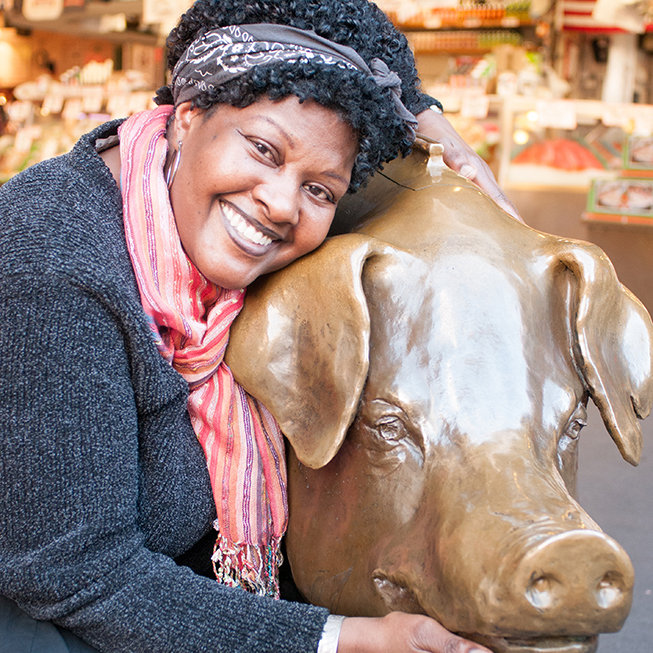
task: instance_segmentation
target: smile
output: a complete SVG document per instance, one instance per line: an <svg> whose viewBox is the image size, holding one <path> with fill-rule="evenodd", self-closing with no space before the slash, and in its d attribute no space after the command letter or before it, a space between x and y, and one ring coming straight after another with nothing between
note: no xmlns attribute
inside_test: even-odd
<svg viewBox="0 0 653 653"><path fill-rule="evenodd" d="M267 246L273 242L273 239L256 228L250 223L245 220L242 215L228 204L224 202L219 202L224 215L231 226L240 236L256 245Z"/></svg>

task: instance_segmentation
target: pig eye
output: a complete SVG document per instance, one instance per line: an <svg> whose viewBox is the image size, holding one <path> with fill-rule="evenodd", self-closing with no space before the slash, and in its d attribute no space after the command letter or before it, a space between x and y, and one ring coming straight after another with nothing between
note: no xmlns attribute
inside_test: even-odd
<svg viewBox="0 0 653 653"><path fill-rule="evenodd" d="M576 492L576 471L578 467L578 450L579 436L582 429L587 424L587 414L584 400L576 408L569 418L557 444L556 461L558 470L565 484L572 495L575 496Z"/></svg>
<svg viewBox="0 0 653 653"><path fill-rule="evenodd" d="M577 440L579 436L581 431L587 424L586 420L582 418L572 420L565 433L566 436L573 440Z"/></svg>
<svg viewBox="0 0 653 653"><path fill-rule="evenodd" d="M374 398L365 402L365 407L361 412L357 421L357 426L353 429L354 441L367 452L370 462L375 466L388 471L409 460L415 461L418 465L422 465L424 460L424 445L420 430L413 427L409 417L402 408L391 402L381 398Z"/></svg>
<svg viewBox="0 0 653 653"><path fill-rule="evenodd" d="M573 441L577 441L581 431L587 424L587 412L584 404L580 404L576 409L569 419L567 424L563 433L563 438Z"/></svg>
<svg viewBox="0 0 653 653"><path fill-rule="evenodd" d="M401 419L395 416L384 416L376 422L375 427L384 440L396 443L405 438L407 434L405 428Z"/></svg>
<svg viewBox="0 0 653 653"><path fill-rule="evenodd" d="M370 425L371 437L368 441L367 448L375 452L375 464L391 465L403 462L410 458L414 459L421 465L423 461L423 450L421 445L411 433L400 416L387 414L378 418Z"/></svg>

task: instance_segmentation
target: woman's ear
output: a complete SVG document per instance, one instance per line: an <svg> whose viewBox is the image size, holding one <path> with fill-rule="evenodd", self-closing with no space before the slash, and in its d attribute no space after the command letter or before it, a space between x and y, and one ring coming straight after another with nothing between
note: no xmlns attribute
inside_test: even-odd
<svg viewBox="0 0 653 653"><path fill-rule="evenodd" d="M174 143L182 142L189 130L194 119L200 114L202 110L193 106L191 101L181 102L175 109L174 114L174 119L170 126L169 137L171 136Z"/></svg>

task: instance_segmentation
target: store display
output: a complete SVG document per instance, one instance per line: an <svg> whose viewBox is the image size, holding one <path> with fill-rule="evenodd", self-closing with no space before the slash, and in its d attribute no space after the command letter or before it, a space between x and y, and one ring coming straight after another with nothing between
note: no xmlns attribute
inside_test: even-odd
<svg viewBox="0 0 653 653"><path fill-rule="evenodd" d="M526 147L512 159L512 164L536 164L568 171L572 170L603 169L603 165L593 153L587 147L576 141L566 138L555 138L545 140L541 142L532 144Z"/></svg>
<svg viewBox="0 0 653 653"><path fill-rule="evenodd" d="M622 156L623 168L615 179L594 179L588 194L586 211L583 215L583 220L597 222L607 222L653 226L653 136L630 135L625 138Z"/></svg>
<svg viewBox="0 0 653 653"><path fill-rule="evenodd" d="M34 163L68 151L81 135L111 118L127 116L153 106L152 98L155 91L147 88L145 76L135 70L113 72L113 61L106 60L101 62L91 61L83 66L77 66L63 72L58 79L46 74L17 86L13 89L14 101L6 102L4 107L8 120L4 132L0 137L0 183Z"/></svg>
<svg viewBox="0 0 653 653"><path fill-rule="evenodd" d="M605 222L617 222L625 224L636 224L653 226L653 179L618 178L614 180L594 180L588 195L587 208L583 219L594 221Z"/></svg>
<svg viewBox="0 0 653 653"><path fill-rule="evenodd" d="M625 171L633 171L637 174L649 176L653 176L653 137L649 136L630 136L626 142L626 146L624 150L624 167Z"/></svg>
<svg viewBox="0 0 653 653"><path fill-rule="evenodd" d="M427 28L432 29L459 27L473 27L490 26L515 27L531 21L531 0L501 0L487 1L463 0L451 3L441 2L421 2L417 0L381 0L379 4L394 23L402 29Z"/></svg>
<svg viewBox="0 0 653 653"><path fill-rule="evenodd" d="M441 100L448 118L471 146L488 162L505 188L570 188L588 193L594 178L613 178L618 175L647 177L653 143L653 109L628 103L582 105L587 101L565 99L576 88L574 78L585 75L578 56L573 66L567 59L576 52L564 41L555 51L550 41L558 27L566 28L560 38L583 33L570 30L571 3L546 0L380 0L378 4L405 33L414 52L424 90ZM111 117L126 116L150 105L153 91L163 80L163 50L126 33L117 47L75 43L77 60L73 65L62 37L49 41L35 32L29 56L54 71L58 61L66 61L65 70L47 74L34 73L12 81L5 95L6 124L0 142L0 181L42 158L65 151L82 132ZM151 1L141 7L139 16L130 18L131 29L138 20L145 30L163 8ZM607 61L610 50L609 36L586 41L592 52ZM164 6L171 15L182 5L176 0L168 0ZM595 0L581 0L591 15ZM107 15L116 14L118 2L107 9ZM553 61L561 53L565 61ZM74 10L85 13L83 6Z"/></svg>

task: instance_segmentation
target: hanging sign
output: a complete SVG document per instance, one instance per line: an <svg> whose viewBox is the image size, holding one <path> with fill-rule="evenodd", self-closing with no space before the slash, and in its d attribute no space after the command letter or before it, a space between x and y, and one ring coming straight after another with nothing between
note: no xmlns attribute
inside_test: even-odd
<svg viewBox="0 0 653 653"><path fill-rule="evenodd" d="M537 102L536 107L538 117L537 122L540 127L547 127L568 130L574 130L577 126L577 115L576 108L572 100L541 100Z"/></svg>
<svg viewBox="0 0 653 653"><path fill-rule="evenodd" d="M27 20L38 22L43 21L55 20L61 16L63 9L64 0L22 0L22 13Z"/></svg>

